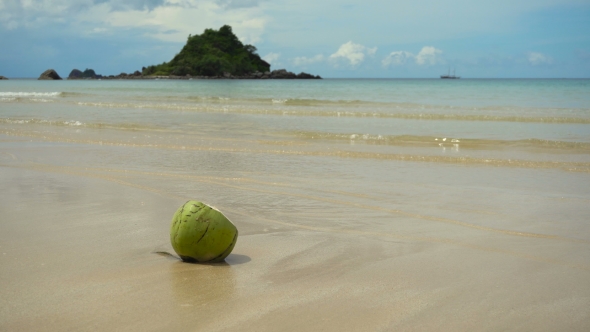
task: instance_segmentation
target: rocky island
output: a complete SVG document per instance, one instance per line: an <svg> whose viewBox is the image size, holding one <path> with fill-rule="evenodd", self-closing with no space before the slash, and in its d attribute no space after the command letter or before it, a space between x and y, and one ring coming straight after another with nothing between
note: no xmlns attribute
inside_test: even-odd
<svg viewBox="0 0 590 332"><path fill-rule="evenodd" d="M38 79L39 80L62 80L62 78L58 75L56 71L52 69L48 69L42 73Z"/></svg>
<svg viewBox="0 0 590 332"><path fill-rule="evenodd" d="M307 73L294 74L285 70L285 69L270 71L270 64L262 59L258 54L255 46L242 43L233 32L231 26L225 25L218 30L206 29L201 35L189 36L186 44L178 54L169 62L142 68L142 76L149 76L190 77L207 78L247 78L251 79L262 78L288 79L301 78L321 78Z"/></svg>
<svg viewBox="0 0 590 332"><path fill-rule="evenodd" d="M231 26L225 25L218 30L207 29L200 35L189 36L186 44L171 61L145 67L132 73L121 73L117 75L99 75L92 69L87 69L83 72L77 69L72 70L67 79L218 79L321 79L321 77L302 72L298 74L282 69L271 71L269 63L260 58L255 46L242 43L233 32ZM47 71L41 77L47 77Z"/></svg>
<svg viewBox="0 0 590 332"><path fill-rule="evenodd" d="M68 77L69 81L71 79L96 79L104 77L101 75L97 75L93 69L88 69L88 68L83 71L83 72L77 69L73 69L70 73Z"/></svg>

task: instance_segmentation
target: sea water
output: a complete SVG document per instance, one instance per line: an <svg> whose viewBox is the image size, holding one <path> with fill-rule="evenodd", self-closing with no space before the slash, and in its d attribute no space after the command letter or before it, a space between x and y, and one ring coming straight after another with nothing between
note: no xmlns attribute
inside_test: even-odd
<svg viewBox="0 0 590 332"><path fill-rule="evenodd" d="M412 154L439 156L473 156L479 159L489 157L501 161L503 156L560 162L574 160L586 162L590 144L590 80L499 80L441 80L325 79L320 80L136 80L74 81L46 82L31 80L4 80L0 88L0 124L15 130L32 125L75 127L79 129L106 128L121 130L154 130L158 132L193 135L216 135L235 138L291 139L307 143L334 144L352 146L362 144L363 148L354 147L354 151L398 152L410 147Z"/></svg>
<svg viewBox="0 0 590 332"><path fill-rule="evenodd" d="M93 168L98 176L117 178L135 176L131 184L174 195L202 200L272 220L280 220L296 225L357 228L361 225L375 232L401 232L405 237L426 234L450 241L473 241L479 236L516 235L557 237L569 240L590 241L590 80L556 79L325 79L321 80L88 80L62 81L10 80L0 82L0 159L4 165L87 170ZM581 255L565 259L570 263L590 265L588 248L584 245ZM23 145L37 149L34 155L18 155ZM201 180L198 186L181 180L184 176Z"/></svg>
<svg viewBox="0 0 590 332"><path fill-rule="evenodd" d="M416 80L327 79L321 80L101 80L60 81L0 80L0 291L5 304L0 311L0 325L12 330L72 326L123 326L176 329L237 330L285 329L316 330L432 330L435 325L441 330L589 330L590 281L590 80ZM179 206L191 198L216 206L239 228L240 236L226 265L187 265L152 253L169 251L169 221Z"/></svg>

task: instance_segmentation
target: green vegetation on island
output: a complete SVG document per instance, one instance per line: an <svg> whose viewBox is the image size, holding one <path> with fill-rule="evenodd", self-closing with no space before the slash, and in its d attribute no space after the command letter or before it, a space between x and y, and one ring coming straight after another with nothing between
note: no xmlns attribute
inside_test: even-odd
<svg viewBox="0 0 590 332"><path fill-rule="evenodd" d="M253 45L243 44L232 31L231 26L225 25L218 30L207 29L200 35L189 36L186 44L182 49L171 61L156 65L149 66L143 69L142 74L153 76L184 76L188 75L195 76L221 76L229 74L233 76L241 76L257 72L269 72L270 64L261 59Z"/></svg>
<svg viewBox="0 0 590 332"><path fill-rule="evenodd" d="M296 74L285 69L281 69L270 71L271 65L260 57L255 46L242 43L233 32L231 26L225 25L218 30L206 29L201 35L189 36L185 45L182 49L171 61L160 64L143 67L141 72L137 70L132 73L121 73L117 75L99 75L92 69L81 70L73 69L67 79L199 79L321 79L320 75L313 75L303 72ZM39 79L62 79L54 70L48 70L41 75Z"/></svg>

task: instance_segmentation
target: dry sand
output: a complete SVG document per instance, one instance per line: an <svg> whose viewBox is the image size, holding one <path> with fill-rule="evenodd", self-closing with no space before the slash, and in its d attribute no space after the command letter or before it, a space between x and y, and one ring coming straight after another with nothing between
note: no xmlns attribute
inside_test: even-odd
<svg viewBox="0 0 590 332"><path fill-rule="evenodd" d="M433 217L428 221L412 212L394 211L364 195L315 194L281 185L232 180L230 171L225 178L184 178L157 168L150 173L132 161L127 167L93 168L78 159L92 159L82 152L88 147L56 143L45 145L4 136L0 159L0 331L84 331L91 330L136 331L184 330L195 331L443 331L508 330L531 331L590 331L590 273L588 233L575 238L557 231L543 238L547 230L530 226L525 232L511 231L511 227L489 229L476 223L462 225L449 219ZM173 252L168 240L169 222L175 210L188 199L201 199L199 192L233 221L241 232L236 247L224 264L188 264L161 252ZM265 205L276 201L286 209L270 211ZM261 202L259 206L247 201L231 200L240 192L239 196ZM339 225L337 218L354 220ZM390 227L385 221L395 221L398 226ZM308 207L306 211L297 210L299 205Z"/></svg>

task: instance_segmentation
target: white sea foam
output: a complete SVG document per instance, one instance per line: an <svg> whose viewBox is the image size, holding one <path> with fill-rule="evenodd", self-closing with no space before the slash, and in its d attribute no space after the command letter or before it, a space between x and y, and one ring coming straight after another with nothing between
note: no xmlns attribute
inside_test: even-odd
<svg viewBox="0 0 590 332"><path fill-rule="evenodd" d="M30 122L30 120L24 120L20 119L16 120L12 119L2 119L3 124L4 123L15 124L26 124Z"/></svg>
<svg viewBox="0 0 590 332"><path fill-rule="evenodd" d="M61 92L0 92L0 97L55 97L59 96L63 93Z"/></svg>
<svg viewBox="0 0 590 332"><path fill-rule="evenodd" d="M74 120L70 121L65 121L64 123L65 125L74 126L79 126L83 125L83 123L79 121L75 121Z"/></svg>
<svg viewBox="0 0 590 332"><path fill-rule="evenodd" d="M279 104L283 104L287 102L287 99L272 99L272 103L275 104L273 103Z"/></svg>

